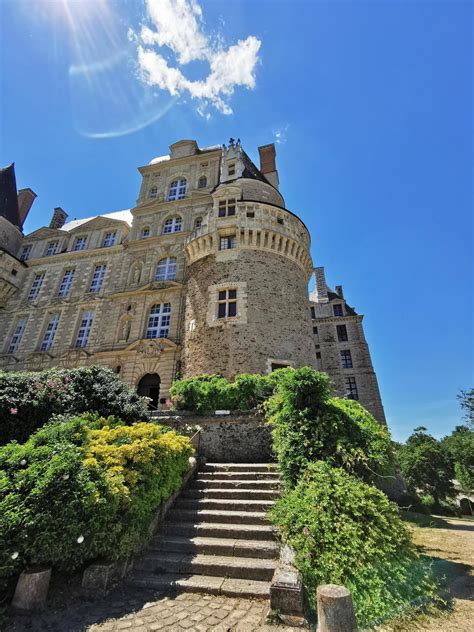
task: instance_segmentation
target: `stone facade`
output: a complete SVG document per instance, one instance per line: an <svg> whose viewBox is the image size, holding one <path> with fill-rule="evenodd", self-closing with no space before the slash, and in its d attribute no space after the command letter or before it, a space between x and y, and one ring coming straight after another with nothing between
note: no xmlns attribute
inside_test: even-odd
<svg viewBox="0 0 474 632"><path fill-rule="evenodd" d="M347 326L353 368L349 375L356 380L356 396L384 423L383 409L360 317L353 310L335 318L331 313L334 301L347 305L341 297L308 296L308 285L313 269L310 251L310 236L303 222L287 208L279 189L273 144L260 148L261 166L257 169L239 143L200 149L194 140L171 144L169 155L157 158L139 170L143 179L135 208L64 223L68 215L60 208L55 209L50 225L23 237L21 227L26 197L30 207L35 194L28 189L21 191L17 207L12 203L0 218L0 367L5 370L35 370L55 366L69 367L98 364L110 367L159 407L166 400L171 383L176 377L218 372L230 378L241 372L265 373L282 366L313 366L329 372L340 394L345 394L348 371L340 366L340 346L335 337L339 322Z"/></svg>

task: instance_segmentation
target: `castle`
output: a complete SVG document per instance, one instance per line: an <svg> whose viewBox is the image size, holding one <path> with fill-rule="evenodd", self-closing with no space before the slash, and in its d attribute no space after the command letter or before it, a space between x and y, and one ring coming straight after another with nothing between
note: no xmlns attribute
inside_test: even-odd
<svg viewBox="0 0 474 632"><path fill-rule="evenodd" d="M266 373L281 367L311 366L329 374L339 395L359 400L381 423L385 423L383 407L360 316L346 302L341 285L332 290L326 284L323 268L313 268L308 230L300 218L288 209L280 192L274 144L259 147L260 168L252 162L238 141L230 140L228 145L199 148L195 140L182 140L171 145L169 155L158 157L139 169L143 180L135 208L67 222L67 214L60 208L55 209L50 225L24 236L21 229L36 195L30 188L17 191L13 164L0 172L0 370L37 370L54 366L69 367L97 364L109 367L158 407L164 404L174 379L216 372L230 379L239 373ZM315 288L309 297L307 284L315 273Z"/></svg>

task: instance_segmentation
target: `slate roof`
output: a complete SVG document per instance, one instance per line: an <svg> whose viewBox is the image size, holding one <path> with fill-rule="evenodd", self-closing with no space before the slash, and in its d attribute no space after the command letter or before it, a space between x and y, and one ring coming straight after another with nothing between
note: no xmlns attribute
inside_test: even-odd
<svg viewBox="0 0 474 632"><path fill-rule="evenodd" d="M125 210L105 214L101 214L81 219L75 219L71 221L66 223L60 230L68 232L96 218L101 217L107 219L112 219L125 222L131 227L133 218L132 214L129 208Z"/></svg>
<svg viewBox="0 0 474 632"><path fill-rule="evenodd" d="M18 198L14 162L10 165L0 169L0 216L4 217L11 223L21 229L21 224L18 203Z"/></svg>

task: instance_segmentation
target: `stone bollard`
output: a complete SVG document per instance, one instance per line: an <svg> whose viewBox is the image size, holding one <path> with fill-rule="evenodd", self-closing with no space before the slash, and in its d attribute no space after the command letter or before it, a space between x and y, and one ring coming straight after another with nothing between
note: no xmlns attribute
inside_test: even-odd
<svg viewBox="0 0 474 632"><path fill-rule="evenodd" d="M11 606L13 610L20 612L28 612L42 609L45 604L48 592L51 574L51 568L37 568L35 569L26 570L21 573L17 583Z"/></svg>
<svg viewBox="0 0 474 632"><path fill-rule="evenodd" d="M330 584L328 585L322 585L317 588L317 603L318 625L317 632L357 632L357 624L354 611L351 593L346 587Z"/></svg>

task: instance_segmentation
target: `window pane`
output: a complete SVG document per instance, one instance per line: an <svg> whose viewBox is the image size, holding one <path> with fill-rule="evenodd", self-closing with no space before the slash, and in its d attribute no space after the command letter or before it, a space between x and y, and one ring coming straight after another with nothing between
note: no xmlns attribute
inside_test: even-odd
<svg viewBox="0 0 474 632"><path fill-rule="evenodd" d="M228 292L228 298L231 299L236 299L237 295L237 290L235 289L230 289Z"/></svg>
<svg viewBox="0 0 474 632"><path fill-rule="evenodd" d="M226 290L222 291L219 291L218 298L219 301L226 300Z"/></svg>
<svg viewBox="0 0 474 632"><path fill-rule="evenodd" d="M228 312L228 316L231 317L236 316L237 312L237 303L235 302L231 302L229 303Z"/></svg>
<svg viewBox="0 0 474 632"><path fill-rule="evenodd" d="M226 303L219 303L218 306L218 318L225 318L226 314Z"/></svg>

